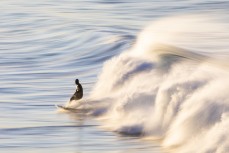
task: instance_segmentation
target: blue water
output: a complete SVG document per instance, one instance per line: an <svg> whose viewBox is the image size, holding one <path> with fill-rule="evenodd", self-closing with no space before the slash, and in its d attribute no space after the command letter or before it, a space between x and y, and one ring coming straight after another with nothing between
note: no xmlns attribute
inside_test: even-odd
<svg viewBox="0 0 229 153"><path fill-rule="evenodd" d="M97 77L101 72L104 62L130 48L135 43L137 35L143 28L151 22L164 17L188 14L195 14L210 13L214 16L222 15L219 20L224 21L228 23L228 15L229 1L207 0L198 1L194 0L182 1L162 0L164 1L152 0L139 1L135 0L116 1L96 0L85 1L77 0L65 0L61 1L47 0L34 1L26 0L1 0L0 5L0 98L0 152L8 152L13 153L24 152L33 152L38 153L49 152L64 153L111 152L162 153L163 150L158 142L144 140L140 137L123 135L101 128L102 123L90 117L78 116L74 114L63 114L56 111L55 104L63 104L67 102L75 90L74 81L78 77L84 88L84 97L88 97L91 93L97 81Z"/></svg>

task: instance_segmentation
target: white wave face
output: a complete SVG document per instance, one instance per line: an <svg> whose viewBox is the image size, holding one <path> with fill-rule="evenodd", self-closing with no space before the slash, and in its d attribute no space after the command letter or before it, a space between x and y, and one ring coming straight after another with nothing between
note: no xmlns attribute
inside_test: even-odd
<svg viewBox="0 0 229 153"><path fill-rule="evenodd" d="M160 41L154 42L153 35L154 30L149 31L149 29L158 29L158 25L164 23L169 24L167 20L155 25L153 24L141 33L132 49L121 54L109 60L105 64L90 98L101 103L94 103L95 111L98 111L100 107L104 110L101 116L106 127L114 131L126 134L135 135L140 135L162 140L162 146L166 148L172 148L170 152L183 153L191 153L195 152L202 153L229 153L229 93L229 83L228 62L215 58L217 53L212 54L194 52L164 44L173 41L161 37ZM179 31L180 37L185 32L190 29L190 22L187 29L183 29ZM198 24L199 28L203 27L207 24ZM187 18L179 20L184 24ZM205 33L213 34L208 29ZM172 31L173 35L176 35L177 31ZM200 19L193 22L197 24Z"/></svg>

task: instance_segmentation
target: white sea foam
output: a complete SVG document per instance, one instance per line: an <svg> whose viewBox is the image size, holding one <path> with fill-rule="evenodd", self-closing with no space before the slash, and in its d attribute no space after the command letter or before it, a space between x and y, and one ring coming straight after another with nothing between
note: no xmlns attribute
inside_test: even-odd
<svg viewBox="0 0 229 153"><path fill-rule="evenodd" d="M228 62L217 59L219 52L211 52L211 54L206 52L189 51L183 48L171 46L175 43L190 47L190 44L194 43L195 48L203 49L206 43L202 46L196 44L194 40L185 42L184 38L188 40L187 35L190 31L195 33L190 34L191 38L199 33L198 37L208 33L213 38L216 26L219 30L220 24L214 23L212 27L208 23L208 28L204 30L206 23L200 23L201 17L194 18L189 16L187 17L166 19L151 25L144 30L139 36L135 45L128 51L124 52L108 61L104 64L102 72L94 89L90 98L100 102L94 103L94 111L100 112L107 128L121 133L133 135L141 135L161 139L163 147L175 149L175 153L191 153L195 152L202 153L225 153L229 152L229 129L229 97L228 93L229 89L229 83ZM155 30L157 31L157 41L153 38ZM170 29L166 29L171 23Z"/></svg>

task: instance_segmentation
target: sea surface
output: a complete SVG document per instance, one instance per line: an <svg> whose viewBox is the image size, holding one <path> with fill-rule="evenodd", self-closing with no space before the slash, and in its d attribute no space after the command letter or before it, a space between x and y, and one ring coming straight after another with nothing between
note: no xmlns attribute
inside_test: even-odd
<svg viewBox="0 0 229 153"><path fill-rule="evenodd" d="M229 153L229 148L229 93L229 61L229 0L188 0L184 1L166 0L55 0L41 0L37 1L25 0L0 0L0 153L44 153L48 152L63 153L163 153L167 152L186 153L198 152L203 153ZM67 105L70 98L75 90L75 81L77 77L84 88L84 95L79 108L91 108L87 113L61 112L54 105ZM78 108L77 101L71 107Z"/></svg>

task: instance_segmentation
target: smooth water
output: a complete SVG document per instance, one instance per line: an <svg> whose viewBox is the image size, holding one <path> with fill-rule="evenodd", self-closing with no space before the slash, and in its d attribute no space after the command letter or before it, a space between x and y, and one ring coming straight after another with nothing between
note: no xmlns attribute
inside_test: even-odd
<svg viewBox="0 0 229 153"><path fill-rule="evenodd" d="M27 0L1 0L0 5L0 117L0 152L31 152L40 153L46 152L67 153L78 152L82 153L93 152L112 152L161 153L174 150L166 149L179 145L178 152L228 152L229 141L227 137L228 113L228 62L229 18L229 1L209 0L197 1L193 0L185 1L136 1L132 0L118 1L94 0L89 1L73 0L56 1L50 0L31 1ZM78 77L85 91L84 99L93 107L90 115L60 113L55 109L55 104L65 104L69 99L75 90L74 81ZM223 92L214 94L216 89ZM191 61L181 60L177 56ZM192 140L187 140L192 136L196 138ZM216 141L208 142L209 138ZM195 146L196 141L199 145ZM205 117L199 120L201 116ZM148 28L144 28L151 24ZM195 131L203 131L199 133Z"/></svg>

